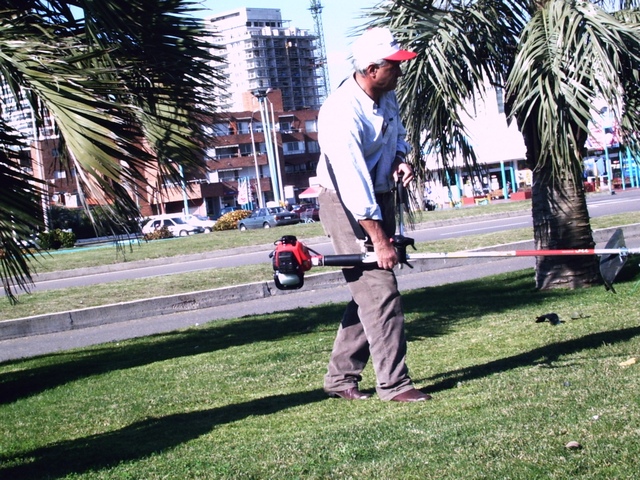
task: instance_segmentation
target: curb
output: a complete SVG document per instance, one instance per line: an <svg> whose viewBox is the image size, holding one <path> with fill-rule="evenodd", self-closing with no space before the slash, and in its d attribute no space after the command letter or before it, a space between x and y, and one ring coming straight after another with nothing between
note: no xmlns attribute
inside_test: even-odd
<svg viewBox="0 0 640 480"><path fill-rule="evenodd" d="M276 288L273 280L248 284L132 301L63 312L0 321L0 341L28 336L47 334L80 329L150 317L159 316L210 308L280 295L294 294L300 290L281 291ZM433 260L416 263L413 268L396 269L397 276L410 275L427 271L458 267L464 265L486 263L492 259L459 259ZM322 289L343 286L344 282L340 271L335 271L309 275L305 277L305 289ZM477 249L477 251L495 250L533 249L532 240ZM598 243L605 243L619 226L594 231L594 240ZM625 225L625 238L640 238L640 224Z"/></svg>
<svg viewBox="0 0 640 480"><path fill-rule="evenodd" d="M47 334L80 329L150 317L159 316L210 308L296 292L292 291L285 292L277 289L273 281L266 281L202 291L192 292L132 301L49 314L0 321L0 341L29 336ZM305 277L305 286L313 289L334 287L342 284L342 276L340 272L328 272Z"/></svg>

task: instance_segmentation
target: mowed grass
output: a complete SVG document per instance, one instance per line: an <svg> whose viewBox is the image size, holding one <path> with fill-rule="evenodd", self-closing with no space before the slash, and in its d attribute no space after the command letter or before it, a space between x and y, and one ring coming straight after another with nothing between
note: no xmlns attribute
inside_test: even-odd
<svg viewBox="0 0 640 480"><path fill-rule="evenodd" d="M629 261L616 285L617 295L598 287L571 291L534 291L531 270L404 293L411 374L418 387L434 395L434 400L419 404L382 403L376 395L366 403L327 399L320 387L343 305L337 304L210 323L195 328L0 364L0 478L13 479L489 479L636 479L640 468L640 362L640 338L637 263ZM536 323L536 317L553 311L561 317L562 324ZM368 367L361 388L374 392L374 374ZM570 441L578 442L581 448L566 448Z"/></svg>

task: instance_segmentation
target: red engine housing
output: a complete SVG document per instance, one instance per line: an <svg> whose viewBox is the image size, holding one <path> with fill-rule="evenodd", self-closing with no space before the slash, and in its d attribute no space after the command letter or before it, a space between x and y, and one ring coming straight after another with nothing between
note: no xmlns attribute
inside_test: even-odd
<svg viewBox="0 0 640 480"><path fill-rule="evenodd" d="M304 283L304 273L312 268L311 254L309 250L303 243L299 242L295 236L288 235L275 242L276 247L272 255L274 274L274 281L278 289L297 289L302 287Z"/></svg>

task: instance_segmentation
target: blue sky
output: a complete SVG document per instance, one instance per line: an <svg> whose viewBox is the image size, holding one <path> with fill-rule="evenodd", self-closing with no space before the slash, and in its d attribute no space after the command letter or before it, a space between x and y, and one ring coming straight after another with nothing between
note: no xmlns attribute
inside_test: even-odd
<svg viewBox="0 0 640 480"><path fill-rule="evenodd" d="M360 18L364 9L375 6L380 0L321 0L323 8L322 19L331 85L332 89L337 87L340 82L350 71L350 65L347 59L349 52L349 46L352 40L350 36L350 30L363 24L364 20ZM289 25L303 29L314 30L314 21L309 10L310 0L201 0L203 8L202 17L242 7L257 8L280 8L283 20L290 20Z"/></svg>

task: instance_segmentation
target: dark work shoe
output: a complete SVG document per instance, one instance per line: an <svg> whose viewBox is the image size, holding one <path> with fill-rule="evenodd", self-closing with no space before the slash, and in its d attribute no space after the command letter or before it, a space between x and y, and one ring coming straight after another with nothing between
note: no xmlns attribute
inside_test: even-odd
<svg viewBox="0 0 640 480"><path fill-rule="evenodd" d="M414 402L425 401L433 398L429 395L424 393L414 388L403 392L397 395L391 399L391 401L400 402Z"/></svg>
<svg viewBox="0 0 640 480"><path fill-rule="evenodd" d="M367 394L359 391L357 387L352 387L346 390L336 391L328 391L327 393L330 397L335 398L341 398L347 400L365 400L370 398L372 394Z"/></svg>

